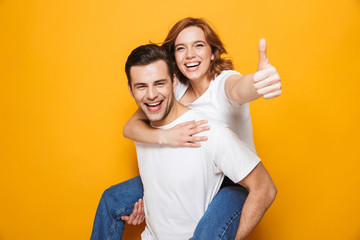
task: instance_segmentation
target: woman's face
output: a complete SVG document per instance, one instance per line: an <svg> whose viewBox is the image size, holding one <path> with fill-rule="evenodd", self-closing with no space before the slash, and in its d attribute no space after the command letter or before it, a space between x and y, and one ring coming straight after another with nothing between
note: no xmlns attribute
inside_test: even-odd
<svg viewBox="0 0 360 240"><path fill-rule="evenodd" d="M206 40L204 32L201 28L195 26L191 26L182 30L177 37L175 41L175 47L174 47L176 63L179 69L185 77L192 81L205 81L209 80L207 74L209 70L210 65L210 61L214 59L214 57L211 51L211 47Z"/></svg>

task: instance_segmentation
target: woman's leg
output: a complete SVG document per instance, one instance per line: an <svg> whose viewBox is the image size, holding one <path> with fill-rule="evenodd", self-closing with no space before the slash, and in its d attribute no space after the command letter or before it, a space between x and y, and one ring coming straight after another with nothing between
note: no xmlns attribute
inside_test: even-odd
<svg viewBox="0 0 360 240"><path fill-rule="evenodd" d="M134 205L140 198L143 198L143 186L139 176L113 186L104 191L99 203L94 222L91 240L100 240L121 239L124 231L125 222L121 220L121 216L128 215L132 213Z"/></svg>
<svg viewBox="0 0 360 240"><path fill-rule="evenodd" d="M190 240L209 240L207 239L216 240L214 239L230 240L234 239L239 225L241 211L244 203L248 194L247 190L241 186L236 184L226 184L227 186L222 187L214 198L203 216L200 220L196 228L193 236Z"/></svg>

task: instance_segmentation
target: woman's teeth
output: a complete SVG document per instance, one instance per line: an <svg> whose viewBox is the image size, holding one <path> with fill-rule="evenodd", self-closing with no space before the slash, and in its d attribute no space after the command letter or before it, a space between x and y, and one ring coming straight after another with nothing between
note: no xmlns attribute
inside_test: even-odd
<svg viewBox="0 0 360 240"><path fill-rule="evenodd" d="M197 63L193 63L185 64L186 67L190 68L199 66L200 64L198 61Z"/></svg>

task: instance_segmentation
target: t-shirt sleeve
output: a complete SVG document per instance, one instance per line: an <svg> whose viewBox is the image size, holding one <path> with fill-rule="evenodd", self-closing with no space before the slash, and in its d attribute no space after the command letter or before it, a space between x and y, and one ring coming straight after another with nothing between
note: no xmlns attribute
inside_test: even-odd
<svg viewBox="0 0 360 240"><path fill-rule="evenodd" d="M225 91L225 83L227 78L233 75L237 75L241 76L242 75L238 72L233 70L224 70L220 75L216 77L215 81L216 87L215 85L216 92L217 90L218 101L223 103L227 105L237 105L239 104L235 103L228 98Z"/></svg>
<svg viewBox="0 0 360 240"><path fill-rule="evenodd" d="M221 125L221 126L213 128L214 132L213 140L214 150L214 163L216 167L234 182L237 183L247 176L258 164L260 162L260 158L243 142L239 138L235 133L233 133L229 127Z"/></svg>
<svg viewBox="0 0 360 240"><path fill-rule="evenodd" d="M174 93L175 99L178 101L182 98L186 91L189 86L189 84L185 84L181 82L180 81L176 76L175 82L176 81L177 81L177 85Z"/></svg>

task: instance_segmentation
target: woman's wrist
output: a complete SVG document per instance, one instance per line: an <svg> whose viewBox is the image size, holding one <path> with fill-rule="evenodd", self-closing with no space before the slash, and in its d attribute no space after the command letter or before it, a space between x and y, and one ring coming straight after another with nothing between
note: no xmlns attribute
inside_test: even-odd
<svg viewBox="0 0 360 240"><path fill-rule="evenodd" d="M166 145L166 135L165 137L166 130L160 129L155 129L157 130L153 132L156 132L156 136L155 136L157 140L157 142L156 140L157 144L162 145Z"/></svg>

